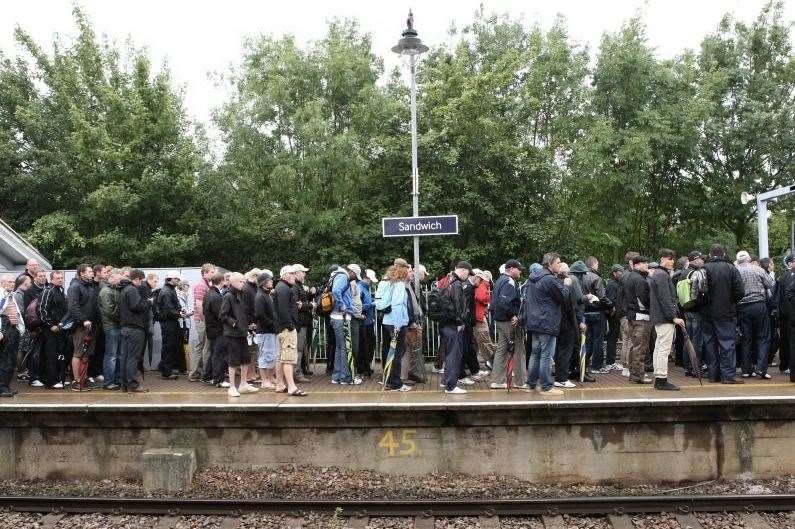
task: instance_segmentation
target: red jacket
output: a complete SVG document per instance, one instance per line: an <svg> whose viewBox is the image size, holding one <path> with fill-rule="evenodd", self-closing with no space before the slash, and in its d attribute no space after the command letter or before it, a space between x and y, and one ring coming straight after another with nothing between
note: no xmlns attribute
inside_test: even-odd
<svg viewBox="0 0 795 529"><path fill-rule="evenodd" d="M475 289L475 318L477 322L484 322L486 314L491 298L490 285L488 281L482 280Z"/></svg>

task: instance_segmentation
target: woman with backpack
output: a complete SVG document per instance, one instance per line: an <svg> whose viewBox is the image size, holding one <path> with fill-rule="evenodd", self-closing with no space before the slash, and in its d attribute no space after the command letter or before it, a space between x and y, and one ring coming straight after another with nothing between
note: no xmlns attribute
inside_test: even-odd
<svg viewBox="0 0 795 529"><path fill-rule="evenodd" d="M388 391L410 391L411 387L403 383L401 376L401 363L405 350L406 329L412 318L411 307L406 290L409 274L408 266L396 260L396 264L390 267L387 274L388 285L383 289L382 295L375 308L383 312L382 333L382 358L386 360L391 347L393 336L396 340L393 359L384 382L384 389Z"/></svg>

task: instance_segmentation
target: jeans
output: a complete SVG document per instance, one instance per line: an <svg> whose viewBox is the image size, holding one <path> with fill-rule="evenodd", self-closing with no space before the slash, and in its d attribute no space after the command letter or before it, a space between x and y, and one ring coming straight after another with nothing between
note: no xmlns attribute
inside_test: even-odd
<svg viewBox="0 0 795 529"><path fill-rule="evenodd" d="M105 352L103 360L103 368L104 386L115 385L119 385L119 377L120 371L119 364L121 341L121 328L104 328L105 342Z"/></svg>
<svg viewBox="0 0 795 529"><path fill-rule="evenodd" d="M553 381L551 369L554 355L555 354L557 337L550 335L538 333L533 333L532 338L532 350L529 365L527 384L532 390L540 380L542 390L547 391L553 387Z"/></svg>
<svg viewBox="0 0 795 529"><path fill-rule="evenodd" d="M587 328L586 333L586 366L590 365L591 371L603 369L605 360L604 350L605 330L605 315L601 312L586 312L584 317Z"/></svg>
<svg viewBox="0 0 795 529"><path fill-rule="evenodd" d="M121 336L121 352L119 361L120 369L120 385L124 388L134 388L138 386L137 376L138 370L138 364L143 353L146 339L145 331L143 329L128 327L123 327L120 332Z"/></svg>
<svg viewBox="0 0 795 529"><path fill-rule="evenodd" d="M706 318L703 322L703 332L705 343L705 352L708 365L709 380L714 381L725 381L734 379L736 374L735 349L735 342L737 321L733 319L722 321L713 321Z"/></svg>
<svg viewBox="0 0 795 529"><path fill-rule="evenodd" d="M458 380L462 367L462 332L458 330L455 325L446 325L441 327L440 331L442 340L445 345L445 349L444 372L442 380L446 390L451 391L457 386Z"/></svg>
<svg viewBox="0 0 795 529"><path fill-rule="evenodd" d="M406 327L402 327L398 332L397 337L395 351L388 377L385 383L385 389L399 389L403 384L401 377L402 364L406 343ZM394 326L390 325L382 324L382 355L385 363L388 356L388 352L391 346L391 341L395 332Z"/></svg>
<svg viewBox="0 0 795 529"><path fill-rule="evenodd" d="M698 358L699 366L703 365L704 358L703 347L704 340L703 335L702 316L697 312L685 312L686 328L697 357ZM691 372L694 370L688 354L683 354L683 364L685 371Z"/></svg>
<svg viewBox="0 0 795 529"><path fill-rule="evenodd" d="M743 374L749 374L753 371L762 374L767 372L768 362L768 354L770 343L770 335L769 314L765 301L738 305L738 312L739 324L742 334L740 341L740 363Z"/></svg>
<svg viewBox="0 0 795 529"><path fill-rule="evenodd" d="M349 383L353 381L348 364L345 323L344 319L338 319L332 318L331 323L334 331L335 341L334 367L332 374L332 381Z"/></svg>

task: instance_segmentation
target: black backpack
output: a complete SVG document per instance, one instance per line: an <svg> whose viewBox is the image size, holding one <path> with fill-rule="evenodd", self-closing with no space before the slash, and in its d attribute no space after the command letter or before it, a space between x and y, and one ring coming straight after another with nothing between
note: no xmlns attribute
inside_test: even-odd
<svg viewBox="0 0 795 529"><path fill-rule="evenodd" d="M427 315L430 320L437 322L444 322L454 320L454 311L450 291L451 286L449 285L441 289L434 288L427 294Z"/></svg>

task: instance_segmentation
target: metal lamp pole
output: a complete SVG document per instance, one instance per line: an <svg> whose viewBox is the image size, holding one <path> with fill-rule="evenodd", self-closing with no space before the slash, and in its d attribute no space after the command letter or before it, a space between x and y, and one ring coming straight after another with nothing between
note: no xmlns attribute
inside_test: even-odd
<svg viewBox="0 0 795 529"><path fill-rule="evenodd" d="M761 193L755 196L746 192L741 193L741 202L744 206L750 203L755 197L757 206L758 251L759 258L769 257L768 234L768 212L767 203L781 197L795 192L795 185L778 188ZM795 252L795 247L790 249Z"/></svg>
<svg viewBox="0 0 795 529"><path fill-rule="evenodd" d="M406 29L402 32L402 37L392 51L401 55L408 55L410 64L410 96L412 151L412 217L419 217L419 182L417 146L416 85L416 60L418 55L428 50L427 46L423 45L413 25L413 13L409 11ZM415 291L419 300L420 294L420 283L417 276L419 272L420 257L418 236L413 236L413 243L415 282Z"/></svg>

